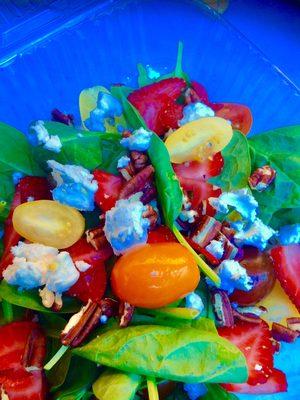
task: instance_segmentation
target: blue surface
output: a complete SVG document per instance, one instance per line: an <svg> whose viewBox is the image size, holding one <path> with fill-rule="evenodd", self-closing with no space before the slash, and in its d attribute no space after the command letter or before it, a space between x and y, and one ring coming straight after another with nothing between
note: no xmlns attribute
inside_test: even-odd
<svg viewBox="0 0 300 400"><path fill-rule="evenodd" d="M260 51L217 15L209 12L196 1L182 0L156 0L132 1L120 0L100 2L91 1L81 2L73 0L69 13L55 7L24 22L24 29L11 27L7 31L8 35L0 36L5 45L0 48L0 120L11 124L25 132L31 120L48 119L54 107L78 115L78 97L81 89L95 85L122 82L135 85L136 79L136 64L140 62L151 65L161 72L174 69L178 40L184 41L184 69L195 79L203 83L207 88L212 101L227 101L240 102L250 106L254 116L253 134L272 128L300 123L300 92L289 80L284 77ZM277 400L295 400L300 397L295 393L300 390L298 356L291 348L299 350L299 343L295 347L286 345L277 366L289 372L290 389L288 393L262 397ZM85 11L80 8L79 3L84 3Z"/></svg>

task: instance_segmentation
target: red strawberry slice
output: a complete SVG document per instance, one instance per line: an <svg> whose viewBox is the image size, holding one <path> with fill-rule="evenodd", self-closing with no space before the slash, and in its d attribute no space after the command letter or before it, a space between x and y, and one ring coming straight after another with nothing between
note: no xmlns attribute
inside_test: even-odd
<svg viewBox="0 0 300 400"><path fill-rule="evenodd" d="M272 344L270 332L267 323L262 320L260 323L253 323L242 321L237 322L234 327L228 328L226 327L218 329L219 334L237 346L242 351L246 358L249 374L247 383L251 385L262 384L266 382L271 375L273 370L273 360L274 348Z"/></svg>
<svg viewBox="0 0 300 400"><path fill-rule="evenodd" d="M292 302L294 303L300 313L300 244L295 244L293 245L283 246L279 246L272 249L270 254L273 260L274 264L275 271L278 279L281 285L289 297Z"/></svg>
<svg viewBox="0 0 300 400"><path fill-rule="evenodd" d="M94 176L98 184L98 188L95 197L95 201L97 205L101 208L101 210L105 212L109 210L114 207L116 202L119 197L120 192L124 183L124 179L122 177L111 174L104 171L98 170L94 170Z"/></svg>
<svg viewBox="0 0 300 400"><path fill-rule="evenodd" d="M167 99L164 107L159 113L158 117L158 121L164 131L168 131L170 129L176 129L179 127L178 123L183 117L183 105L181 104L176 103L173 99Z"/></svg>
<svg viewBox="0 0 300 400"><path fill-rule="evenodd" d="M12 223L12 216L14 211L17 206L28 201L31 196L35 200L48 199L52 199L51 195L50 186L46 178L40 177L34 177L28 176L21 179L16 188L9 215L4 224L4 235L3 239L4 247L4 252L1 260L0 267L0 278L3 271L11 262L13 257L10 252L11 247L17 244L21 237L14 229Z"/></svg>
<svg viewBox="0 0 300 400"><path fill-rule="evenodd" d="M44 375L41 369L43 365L46 353L46 339L40 328L36 323L28 321L18 321L0 327L0 392L5 393L10 400L42 400L46 398L46 388Z"/></svg>
<svg viewBox="0 0 300 400"><path fill-rule="evenodd" d="M138 89L137 89L128 96L128 100L136 107L144 119L148 127L159 135L162 135L168 131L169 127L164 125L164 118L160 116L164 115L164 111L170 107L170 100L175 104L177 99L179 98L182 92L186 87L186 83L183 79L177 78L169 78ZM167 122L169 126L169 121L167 121Z"/></svg>
<svg viewBox="0 0 300 400"><path fill-rule="evenodd" d="M147 243L153 243L172 242L177 242L177 240L174 234L173 233L167 226L161 225L157 229L150 231L149 230Z"/></svg>
<svg viewBox="0 0 300 400"><path fill-rule="evenodd" d="M204 86L201 84L195 81L192 81L191 84L191 88L195 91L199 101L207 105L209 105L208 95L206 90Z"/></svg>
<svg viewBox="0 0 300 400"><path fill-rule="evenodd" d="M281 392L287 392L287 383L286 376L281 370L273 369L272 375L268 378L266 382L262 384L252 385L246 383L240 384L224 384L222 385L227 391L239 393L250 394L271 394Z"/></svg>
<svg viewBox="0 0 300 400"><path fill-rule="evenodd" d="M72 296L76 297L85 303L90 299L95 302L100 301L102 298L106 289L107 279L104 261L108 259L112 254L112 249L108 244L105 249L97 251L88 243L84 237L67 250L70 254L74 262L79 261L84 261L92 266L84 272L80 272L80 276L77 282L69 289L68 294Z"/></svg>

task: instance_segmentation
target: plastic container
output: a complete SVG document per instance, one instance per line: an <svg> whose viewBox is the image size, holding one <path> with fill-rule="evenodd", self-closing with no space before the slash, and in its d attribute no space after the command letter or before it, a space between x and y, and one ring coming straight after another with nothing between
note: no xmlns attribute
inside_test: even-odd
<svg viewBox="0 0 300 400"><path fill-rule="evenodd" d="M263 54L220 16L197 1L187 0L148 0L84 1L49 1L47 9L36 8L14 26L14 19L0 35L0 119L24 131L33 119L48 119L54 107L78 116L78 96L82 89L98 84L105 85L121 82L134 85L137 74L136 66L138 62L150 65L161 72L174 69L178 41L182 40L184 44L184 68L191 77L205 85L212 100L238 102L249 105L254 117L253 134L278 127L300 123L300 94L295 85L265 58ZM295 372L289 374L292 392L262 397L263 399L288 400L298 399L299 388L300 364L293 356L299 347L286 345L287 362L281 368ZM250 400L262 398L259 396L240 396Z"/></svg>
<svg viewBox="0 0 300 400"><path fill-rule="evenodd" d="M55 107L78 115L78 95L82 89L97 84L108 84L117 82L134 83L136 75L136 64L140 62L151 65L158 70L171 70L174 66L178 40L184 41L184 68L191 76L205 85L213 101L233 101L247 104L251 107L254 117L253 132L261 132L272 128L300 123L300 94L296 87L248 41L219 15L209 10L198 1L180 0L149 0L139 1L118 0L99 2L91 1L81 2L51 2L46 11L38 13L19 27L16 40L12 34L3 47L0 54L0 119L25 131L31 120L39 118L49 118L50 111ZM26 27L22 36L20 27Z"/></svg>

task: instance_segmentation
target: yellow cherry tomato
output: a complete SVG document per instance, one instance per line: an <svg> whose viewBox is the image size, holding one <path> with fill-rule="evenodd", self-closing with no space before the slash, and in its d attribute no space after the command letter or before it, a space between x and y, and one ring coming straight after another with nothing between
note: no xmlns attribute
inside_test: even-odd
<svg viewBox="0 0 300 400"><path fill-rule="evenodd" d="M128 252L117 261L112 271L111 280L113 290L118 298L133 305L151 309L165 306L185 296L196 288L200 279L200 272L192 254L179 243L153 243L140 246Z"/></svg>
<svg viewBox="0 0 300 400"><path fill-rule="evenodd" d="M223 149L230 141L233 133L231 125L225 119L217 117L206 117L187 123L178 129L167 138L165 143L170 155L171 161L174 163L181 163L189 161L203 161L207 159Z"/></svg>
<svg viewBox="0 0 300 400"><path fill-rule="evenodd" d="M39 243L61 249L69 247L79 240L84 232L85 226L85 220L79 211L71 207L63 205L55 201L47 200L40 200L20 204L14 211L12 220L14 228L22 237L32 242Z"/></svg>

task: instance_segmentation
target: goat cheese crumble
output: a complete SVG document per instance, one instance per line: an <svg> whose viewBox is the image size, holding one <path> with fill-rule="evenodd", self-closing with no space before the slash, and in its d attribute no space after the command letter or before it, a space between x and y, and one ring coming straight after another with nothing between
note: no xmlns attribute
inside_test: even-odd
<svg viewBox="0 0 300 400"><path fill-rule="evenodd" d="M220 259L223 257L224 251L224 243L220 241L214 240L212 240L205 248L208 252L214 256L215 258Z"/></svg>
<svg viewBox="0 0 300 400"><path fill-rule="evenodd" d="M122 112L122 106L120 102L114 97L109 93L99 92L97 102L97 107L90 112L90 117L84 121L86 127L90 130L105 131L105 119L113 119L116 117L121 116Z"/></svg>
<svg viewBox="0 0 300 400"><path fill-rule="evenodd" d="M147 130L143 128L139 128L133 132L131 136L121 139L120 144L124 147L131 151L147 151L150 145L151 138L152 136L152 132Z"/></svg>
<svg viewBox="0 0 300 400"><path fill-rule="evenodd" d="M234 237L234 241L236 245L240 247L246 245L254 246L255 247L262 251L266 248L269 240L276 232L271 228L266 225L257 217L253 222L250 222L237 232L235 233Z"/></svg>
<svg viewBox="0 0 300 400"><path fill-rule="evenodd" d="M104 229L104 232L113 249L115 254L118 255L139 244L143 244L147 242L148 230L150 224L148 219L143 217L143 213L148 209L142 202L133 198L125 199L117 201L115 206L111 210L107 211Z"/></svg>
<svg viewBox="0 0 300 400"><path fill-rule="evenodd" d="M212 117L216 114L215 113L211 108L201 102L194 102L196 103L191 103L187 105L183 108L183 117L179 122L179 126L182 126L190 122L206 117Z"/></svg>
<svg viewBox="0 0 300 400"><path fill-rule="evenodd" d="M42 145L45 149L58 153L61 151L62 145L59 136L55 135L50 135L48 131L45 126L44 121L40 120L39 120L34 123L36 124L31 125L29 134L28 135L28 139L30 143L34 146Z"/></svg>
<svg viewBox="0 0 300 400"><path fill-rule="evenodd" d="M299 244L300 242L300 224L295 224L291 225L288 225L284 226L279 229L278 238L279 241L281 245Z"/></svg>
<svg viewBox="0 0 300 400"><path fill-rule="evenodd" d="M118 160L117 167L118 168L123 168L127 167L127 166L130 162L130 158L127 156L123 156Z"/></svg>
<svg viewBox="0 0 300 400"><path fill-rule="evenodd" d="M193 308L197 310L201 313L203 311L204 307L203 301L202 300L200 296L194 292L193 292L186 296L185 300L185 304L187 308Z"/></svg>
<svg viewBox="0 0 300 400"><path fill-rule="evenodd" d="M98 187L97 181L95 180L93 175L86 169L80 166L70 165L63 165L53 160L49 160L48 165L52 170L52 175L56 183L56 188L52 191L53 199L63 204L76 208L81 211L94 211L94 197Z"/></svg>

